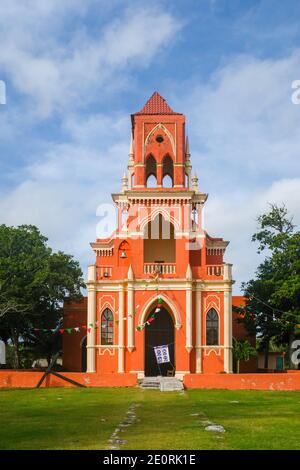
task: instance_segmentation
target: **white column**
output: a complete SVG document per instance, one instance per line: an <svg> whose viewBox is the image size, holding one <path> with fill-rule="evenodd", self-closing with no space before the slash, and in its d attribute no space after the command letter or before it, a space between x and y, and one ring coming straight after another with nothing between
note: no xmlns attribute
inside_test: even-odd
<svg viewBox="0 0 300 470"><path fill-rule="evenodd" d="M134 350L134 319L133 315L134 309L134 274L131 266L130 265L128 272L128 285L127 290L128 288L127 297L127 348L130 353Z"/></svg>
<svg viewBox="0 0 300 470"><path fill-rule="evenodd" d="M125 348L124 341L124 288L123 284L121 284L119 290L119 300L118 304L119 318L119 326L118 333L119 339L118 360L118 373L124 373L124 346Z"/></svg>
<svg viewBox="0 0 300 470"><path fill-rule="evenodd" d="M202 327L202 293L198 286L196 293L196 373L202 373L202 351L201 347Z"/></svg>
<svg viewBox="0 0 300 470"><path fill-rule="evenodd" d="M186 349L189 353L191 351L193 347L192 342L192 271L190 265L188 265L186 273L187 282L186 291Z"/></svg>
<svg viewBox="0 0 300 470"><path fill-rule="evenodd" d="M232 301L231 290L224 292L224 371L227 373L232 373Z"/></svg>
<svg viewBox="0 0 300 470"><path fill-rule="evenodd" d="M96 319L96 287L95 283L96 279L96 266L91 264L88 268L88 280L87 284L88 294L87 324L87 329L91 328L87 332L87 372L92 373L96 372L95 359L95 350L96 330L94 327L90 328L90 324L95 325Z"/></svg>

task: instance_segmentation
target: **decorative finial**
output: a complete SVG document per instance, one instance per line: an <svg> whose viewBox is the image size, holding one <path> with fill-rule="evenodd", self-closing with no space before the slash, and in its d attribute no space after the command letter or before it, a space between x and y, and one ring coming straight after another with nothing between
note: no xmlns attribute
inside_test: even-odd
<svg viewBox="0 0 300 470"><path fill-rule="evenodd" d="M124 191L128 190L128 178L125 172L122 178L122 192L126 192Z"/></svg>
<svg viewBox="0 0 300 470"><path fill-rule="evenodd" d="M185 149L186 159L189 160L190 156L190 152L189 141L188 136L186 136L186 142Z"/></svg>
<svg viewBox="0 0 300 470"><path fill-rule="evenodd" d="M197 191L198 191L199 187L198 189L198 178L196 174L191 178L192 186L192 190Z"/></svg>
<svg viewBox="0 0 300 470"><path fill-rule="evenodd" d="M188 264L186 272L186 279L188 280L192 280L192 270L190 264Z"/></svg>
<svg viewBox="0 0 300 470"><path fill-rule="evenodd" d="M131 265L130 264L128 271L128 275L127 273L128 280L133 280L134 278L134 273Z"/></svg>

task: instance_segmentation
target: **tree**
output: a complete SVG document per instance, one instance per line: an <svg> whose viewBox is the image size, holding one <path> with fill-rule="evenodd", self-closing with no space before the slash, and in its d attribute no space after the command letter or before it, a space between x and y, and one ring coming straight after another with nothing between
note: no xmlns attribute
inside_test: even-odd
<svg viewBox="0 0 300 470"><path fill-rule="evenodd" d="M233 337L233 355L236 361L237 365L237 373L241 372L240 371L240 361L245 360L243 361L248 361L250 358L250 356L255 356L257 355L256 348L252 347L248 340L237 340Z"/></svg>
<svg viewBox="0 0 300 470"><path fill-rule="evenodd" d="M52 341L54 332L59 325L61 319L63 302L66 297L70 299L77 299L81 297L81 289L84 285L82 274L79 264L71 256L60 252L54 254L47 244L47 238L40 233L37 227L29 225L24 225L17 227L8 227L1 224L0 229L0 335L6 341L11 341L14 350L15 362L15 367L19 368L21 363L20 352L20 342L33 345L42 344L43 340ZM46 329L39 336L33 332L38 328ZM47 331L50 327L54 331Z"/></svg>
<svg viewBox="0 0 300 470"><path fill-rule="evenodd" d="M264 251L268 254L265 259L258 267L255 278L243 284L244 293L247 300L245 309L240 310L244 314L242 320L247 328L254 330L260 337L262 346L265 353L265 368L268 368L268 360L269 348L271 339L280 344L290 344L294 338L296 325L300 323L300 233L295 231L295 227L290 217L285 206L271 205L269 212L258 217L259 231L252 236L252 240L259 243L258 250L259 254Z"/></svg>

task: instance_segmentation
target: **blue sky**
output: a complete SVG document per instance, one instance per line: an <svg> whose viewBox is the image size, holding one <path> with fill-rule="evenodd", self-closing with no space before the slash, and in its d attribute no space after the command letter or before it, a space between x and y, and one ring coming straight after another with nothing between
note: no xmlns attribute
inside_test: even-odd
<svg viewBox="0 0 300 470"><path fill-rule="evenodd" d="M300 220L299 196L300 190L300 107L291 103L291 83L300 78L300 3L296 0L229 0L126 1L80 0L12 0L0 3L0 79L5 81L7 88L7 104L0 107L0 222L10 224L32 223L38 225L53 247L72 253L79 259L84 269L94 258L88 242L94 240L97 221L96 210L98 204L110 201L110 193L120 188L120 179L127 165L131 113L140 109L154 90L158 90L175 110L186 114L194 170L198 176L201 190L209 193L205 216L206 229L213 236L222 236L231 241L225 260L233 263L237 293L241 282L252 276L259 259L250 238L256 227L255 217L274 202L285 202L298 224Z"/></svg>

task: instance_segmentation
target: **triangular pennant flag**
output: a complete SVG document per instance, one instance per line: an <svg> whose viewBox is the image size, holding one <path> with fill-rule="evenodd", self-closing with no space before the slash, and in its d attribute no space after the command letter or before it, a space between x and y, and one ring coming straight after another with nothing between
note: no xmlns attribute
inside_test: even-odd
<svg viewBox="0 0 300 470"><path fill-rule="evenodd" d="M70 334L72 333L72 328L66 328L67 333Z"/></svg>
<svg viewBox="0 0 300 470"><path fill-rule="evenodd" d="M80 328L79 327L75 327L74 329L76 332L80 332Z"/></svg>
<svg viewBox="0 0 300 470"><path fill-rule="evenodd" d="M87 330L89 334L91 332L91 328L89 328Z"/></svg>
<svg viewBox="0 0 300 470"><path fill-rule="evenodd" d="M65 330L62 328L63 329L59 329L59 331L62 335L63 334Z"/></svg>

